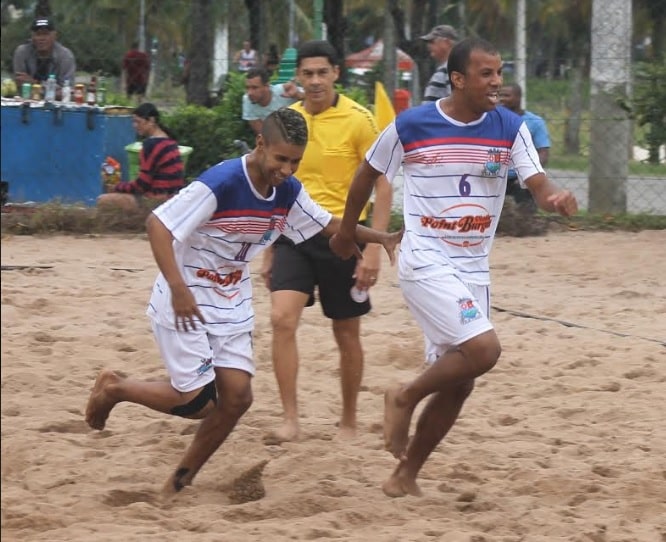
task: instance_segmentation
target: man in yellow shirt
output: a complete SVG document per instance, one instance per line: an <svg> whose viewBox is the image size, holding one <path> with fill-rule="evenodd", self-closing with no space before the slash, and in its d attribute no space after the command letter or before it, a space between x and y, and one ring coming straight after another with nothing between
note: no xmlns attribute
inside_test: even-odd
<svg viewBox="0 0 666 542"><path fill-rule="evenodd" d="M315 288L324 313L332 321L332 329L340 354L339 358L343 404L339 428L340 435L346 437L355 435L357 398L361 385L364 361L360 335L360 317L370 311L371 307L366 291L376 283L380 266L380 245L369 245L364 248L362 260L343 260L331 253L325 236L317 236L297 246L283 238L276 243L271 252L266 252L262 274L271 291L272 357L284 413L283 425L266 439L271 443L297 439L300 432L297 403L297 375L299 362L296 338L297 329L304 307L314 304ZM305 152L296 175L316 202L335 216L343 216L348 189L356 169L362 163L366 152L379 133L371 112L352 100L336 92L335 83L339 76L339 63L335 49L327 41L309 41L300 46L297 56L297 79L304 92L304 100L289 106L300 112L307 121L309 137ZM392 189L384 176L376 186L375 201L372 216L372 227L379 230L387 230L390 217ZM359 219L364 222L369 214L367 208Z"/></svg>

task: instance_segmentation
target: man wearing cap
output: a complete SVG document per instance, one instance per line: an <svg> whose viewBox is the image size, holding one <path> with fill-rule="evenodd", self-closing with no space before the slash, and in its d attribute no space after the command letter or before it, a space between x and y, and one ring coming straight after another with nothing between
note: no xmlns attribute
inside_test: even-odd
<svg viewBox="0 0 666 542"><path fill-rule="evenodd" d="M439 25L434 27L428 34L421 36L422 40L426 41L430 55L437 63L437 67L425 88L423 102L434 101L449 96L451 93L450 84L448 76L447 63L450 51L458 39L458 35L454 28L448 25Z"/></svg>
<svg viewBox="0 0 666 542"><path fill-rule="evenodd" d="M59 90L67 79L73 84L76 70L75 58L71 50L56 42L56 33L53 19L46 17L36 17L31 26L32 33L31 40L17 47L14 53L13 60L14 77L18 85L25 83L44 83L51 73L55 75Z"/></svg>

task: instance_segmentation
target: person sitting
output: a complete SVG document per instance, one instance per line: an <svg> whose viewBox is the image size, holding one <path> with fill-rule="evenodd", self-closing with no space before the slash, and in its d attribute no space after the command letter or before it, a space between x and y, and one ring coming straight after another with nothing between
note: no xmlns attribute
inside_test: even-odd
<svg viewBox="0 0 666 542"><path fill-rule="evenodd" d="M140 172L137 178L129 182L121 182L115 185L112 192L100 195L97 200L98 206L117 206L128 210L147 206L151 208L171 197L185 186L184 167L177 142L159 122L160 115L154 103L144 102L133 111L133 126L139 136L144 138L139 157Z"/></svg>
<svg viewBox="0 0 666 542"><path fill-rule="evenodd" d="M282 84L271 84L269 80L270 76L268 71L263 68L252 68L246 72L245 93L242 100L242 118L249 123L255 134L261 133L263 120L272 112L292 104L303 97L302 91L292 81Z"/></svg>
<svg viewBox="0 0 666 542"><path fill-rule="evenodd" d="M31 28L31 40L17 47L13 56L13 63L14 79L19 87L24 83L44 83L51 74L55 75L57 83L57 97L61 96L59 91L66 81L73 85L76 68L76 63L74 55L71 50L56 41L57 36L53 19L48 17L36 17L33 22Z"/></svg>

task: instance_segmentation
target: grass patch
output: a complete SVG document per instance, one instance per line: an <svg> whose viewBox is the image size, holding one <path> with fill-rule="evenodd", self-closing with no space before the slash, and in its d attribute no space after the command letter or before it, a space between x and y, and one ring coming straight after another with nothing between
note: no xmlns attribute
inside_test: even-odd
<svg viewBox="0 0 666 542"><path fill-rule="evenodd" d="M145 233L145 221L151 211L150 207L130 211L107 207L89 207L65 205L60 203L49 203L40 206L32 207L7 206L3 208L1 219L1 230L3 234L24 235L47 234L108 234L117 233L138 234ZM513 198L506 198L497 234L518 237L544 235L550 231L576 230L607 231L619 230L623 231L666 230L666 216L660 216L640 214L600 215L582 212L570 218L538 212L532 213L514 203ZM403 225L402 213L393 211L389 227L390 231L398 231Z"/></svg>
<svg viewBox="0 0 666 542"><path fill-rule="evenodd" d="M3 234L25 235L59 233L74 234L131 233L145 233L145 220L152 210L147 207L129 211L110 207L89 207L66 205L59 203L49 203L33 207L3 207L1 222L1 230Z"/></svg>

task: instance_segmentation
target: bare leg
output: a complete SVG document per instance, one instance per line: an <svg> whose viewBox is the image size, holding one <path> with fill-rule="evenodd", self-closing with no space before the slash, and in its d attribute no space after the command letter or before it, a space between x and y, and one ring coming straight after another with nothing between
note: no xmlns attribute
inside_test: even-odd
<svg viewBox="0 0 666 542"><path fill-rule="evenodd" d="M163 495L168 497L178 492L192 483L194 477L209 458L223 443L252 403L251 376L242 370L216 368L216 383L218 394L218 401L216 407L211 410L202 421L191 443L173 474L168 479L163 489Z"/></svg>
<svg viewBox="0 0 666 542"><path fill-rule="evenodd" d="M102 430L111 411L118 401L109 391L110 387L116 385L122 378L115 372L108 370L104 370L98 375L88 400L85 417L86 421L91 428L95 429Z"/></svg>
<svg viewBox="0 0 666 542"><path fill-rule="evenodd" d="M420 495L421 491L416 482L418 473L429 456L455 423L464 402L473 389L474 378L490 370L498 360L501 350L496 334L491 330L465 342L456 349L447 352L409 384L389 390L385 397L385 445L400 462L382 488L388 496ZM408 434L412 414L417 404L428 395L432 396L419 418L414 436L409 441Z"/></svg>
<svg viewBox="0 0 666 542"><path fill-rule="evenodd" d="M384 397L384 439L385 449L393 454L396 458L401 460L405 458L404 452L407 446L409 430L412 415L415 405L405 403L401 393L403 387L399 386L394 388L387 390Z"/></svg>
<svg viewBox="0 0 666 542"><path fill-rule="evenodd" d="M473 389L473 380L457 385L450 390L435 393L428 402L418 420L415 434L412 438L403 457L389 478L383 485L383 490L386 495L393 497L398 497L408 495L420 496L422 493L416 481L418 473L429 456L435 448L447 434L457 419L465 401Z"/></svg>
<svg viewBox="0 0 666 542"><path fill-rule="evenodd" d="M299 361L296 337L297 329L303 309L308 299L308 295L303 293L289 290L283 290L271 293L271 320L273 329L272 348L273 366L278 386L283 409L283 422L281 427L264 438L267 443L278 443L297 439L300 431L299 426L297 400L297 378Z"/></svg>
<svg viewBox="0 0 666 542"><path fill-rule="evenodd" d="M364 357L360 337L360 317L341 320L333 320L332 326L340 355L339 364L340 362L341 386L343 403L341 418L339 426L339 436L343 438L350 438L356 435L357 421L357 403L363 375Z"/></svg>
<svg viewBox="0 0 666 542"><path fill-rule="evenodd" d="M126 401L142 405L157 411L169 414L174 407L188 403L193 398L200 393L200 389L185 393L180 392L172 387L169 381L142 381L123 377L111 370L103 370L97 378L90 395L86 409L86 421L91 428L100 430L104 428L107 419L112 409L120 402Z"/></svg>

